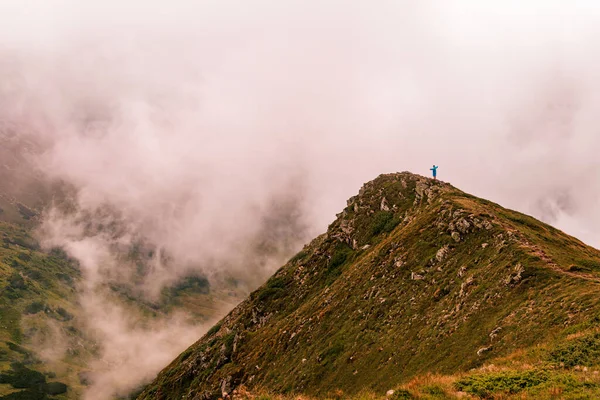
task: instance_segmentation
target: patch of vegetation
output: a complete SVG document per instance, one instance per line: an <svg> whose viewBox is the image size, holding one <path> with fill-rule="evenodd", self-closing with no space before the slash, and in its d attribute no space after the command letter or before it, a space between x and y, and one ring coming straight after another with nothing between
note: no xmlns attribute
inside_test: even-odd
<svg viewBox="0 0 600 400"><path fill-rule="evenodd" d="M412 400L416 398L407 390L405 389L399 389L394 391L393 395L389 397L392 400Z"/></svg>
<svg viewBox="0 0 600 400"><path fill-rule="evenodd" d="M576 266L582 269L582 270L595 271L600 271L600 260L584 259L576 259L575 262Z"/></svg>
<svg viewBox="0 0 600 400"><path fill-rule="evenodd" d="M518 393L526 389L540 385L546 382L550 379L550 372L542 370L527 370L525 371L506 371L493 373L473 375L460 379L455 383L455 387L459 390L484 398L489 398L494 394L513 394Z"/></svg>
<svg viewBox="0 0 600 400"><path fill-rule="evenodd" d="M203 276L188 276L179 281L178 283L171 287L171 294L176 295L181 292L188 291L192 291L198 293L208 294L210 291L210 284L207 278Z"/></svg>
<svg viewBox="0 0 600 400"><path fill-rule="evenodd" d="M338 357L344 350L345 348L344 344L340 341L337 341L329 347L322 353L321 353L319 357L321 365L326 365L335 361Z"/></svg>
<svg viewBox="0 0 600 400"><path fill-rule="evenodd" d="M304 259L308 254L308 252L304 250L302 250L292 257L289 262L294 263L296 263Z"/></svg>
<svg viewBox="0 0 600 400"><path fill-rule="evenodd" d="M44 311L47 307L45 303L41 301L34 301L25 307L24 313L27 314L36 314L42 311Z"/></svg>
<svg viewBox="0 0 600 400"><path fill-rule="evenodd" d="M336 248L328 263L325 276L325 284L330 285L337 277L341 275L342 271L342 267L351 260L353 253L352 249L344 243L339 243Z"/></svg>
<svg viewBox="0 0 600 400"><path fill-rule="evenodd" d="M69 321L73 319L74 317L73 315L63 308L62 307L58 307L56 310L56 314L57 314L59 318L57 319L64 321Z"/></svg>
<svg viewBox="0 0 600 400"><path fill-rule="evenodd" d="M371 223L370 228L370 232L371 236L376 236L382 233L388 233L392 231L400 222L399 218L391 212L381 211L375 214Z"/></svg>
<svg viewBox="0 0 600 400"><path fill-rule="evenodd" d="M17 203L18 210L25 220L29 220L29 219L34 217L38 214L35 211L20 203Z"/></svg>
<svg viewBox="0 0 600 400"><path fill-rule="evenodd" d="M27 288L27 286L24 279L18 272L13 272L8 279L8 288L12 290L23 290Z"/></svg>
<svg viewBox="0 0 600 400"><path fill-rule="evenodd" d="M60 382L48 382L50 383L46 383L43 387L43 391L48 394L51 395L57 395L62 394L67 392L68 388L69 387L65 384Z"/></svg>
<svg viewBox="0 0 600 400"><path fill-rule="evenodd" d="M261 302L272 301L281 298L285 293L285 289L287 284L287 280L280 276L278 277L274 277L268 280L264 289L261 289L258 293L257 299Z"/></svg>
<svg viewBox="0 0 600 400"><path fill-rule="evenodd" d="M210 328L206 334L207 337L213 336L215 334L219 331L222 325L222 322L219 322Z"/></svg>
<svg viewBox="0 0 600 400"><path fill-rule="evenodd" d="M11 365L12 370L7 373L0 374L0 383L9 384L15 388L19 389L34 388L40 388L46 382L46 378L42 373L30 369L19 363L15 363Z"/></svg>
<svg viewBox="0 0 600 400"><path fill-rule="evenodd" d="M4 396L0 397L0 400L47 400L49 399L46 394L40 391L28 389L29 390L18 391L20 392L14 392Z"/></svg>
<svg viewBox="0 0 600 400"><path fill-rule="evenodd" d="M550 352L550 360L567 368L571 368L577 366L585 366L600 365L600 333L594 333L572 339L558 345Z"/></svg>

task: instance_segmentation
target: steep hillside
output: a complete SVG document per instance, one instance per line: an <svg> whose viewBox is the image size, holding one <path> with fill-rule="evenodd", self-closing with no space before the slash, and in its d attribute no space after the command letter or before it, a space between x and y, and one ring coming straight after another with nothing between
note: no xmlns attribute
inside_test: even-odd
<svg viewBox="0 0 600 400"><path fill-rule="evenodd" d="M408 173L382 175L365 185L323 235L317 237L262 286L159 374L139 399L210 399L230 394L235 390L266 390L271 393L300 393L312 396L351 396L366 390L379 396L426 373L453 374L478 368L492 360L519 359L538 368L569 368L582 364L571 349L592 348L583 358L586 365L600 364L600 343L594 330L600 315L600 252L555 229L532 218L467 194L447 184ZM506 390L502 385L477 393L479 374L461 384L455 377L452 389L465 395L486 396L493 392L516 393L529 387L518 373L515 379L500 376L497 380L511 383L516 379L516 390ZM407 390L395 393L396 398L412 398ZM597 383L590 382L587 390L591 394Z"/></svg>

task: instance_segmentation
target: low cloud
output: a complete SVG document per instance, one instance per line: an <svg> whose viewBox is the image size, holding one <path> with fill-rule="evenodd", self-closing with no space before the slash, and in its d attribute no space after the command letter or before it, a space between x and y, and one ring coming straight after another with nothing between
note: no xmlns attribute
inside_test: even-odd
<svg viewBox="0 0 600 400"><path fill-rule="evenodd" d="M384 172L407 170L426 175L431 164L440 165L439 177L466 191L541 218L598 247L600 215L598 108L600 104L599 6L591 1L506 1L495 5L465 1L382 1L374 4L358 1L162 1L107 1L93 5L69 0L7 1L0 4L3 23L0 32L0 119L6 128L31 138L40 147L30 159L46 177L69 187L69 208L48 210L41 231L47 243L63 245L82 265L87 286L81 294L91 302L90 319L94 319L105 296L96 296L96 288L111 279L127 279L129 271L118 254L137 242L153 250L152 269L139 289L152 298L167 284L192 271L215 274L225 271L258 284L314 235L321 233L362 183ZM126 329L127 313L110 319L124 322L106 331L103 341L108 349L116 343L131 343L143 336L162 338L166 331ZM179 342L156 354L157 363L130 364L136 357L128 354L123 365L140 372L132 382L150 376L139 369L145 364L158 365L186 346ZM182 327L192 341L202 328ZM110 373L102 382L108 388L113 383Z"/></svg>

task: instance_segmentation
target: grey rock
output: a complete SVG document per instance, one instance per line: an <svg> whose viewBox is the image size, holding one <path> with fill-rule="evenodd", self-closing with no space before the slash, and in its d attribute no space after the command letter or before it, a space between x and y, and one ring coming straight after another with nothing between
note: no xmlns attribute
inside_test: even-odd
<svg viewBox="0 0 600 400"><path fill-rule="evenodd" d="M457 232L455 231L451 233L451 234L452 240L453 238L456 242L460 242L461 238L460 234Z"/></svg>

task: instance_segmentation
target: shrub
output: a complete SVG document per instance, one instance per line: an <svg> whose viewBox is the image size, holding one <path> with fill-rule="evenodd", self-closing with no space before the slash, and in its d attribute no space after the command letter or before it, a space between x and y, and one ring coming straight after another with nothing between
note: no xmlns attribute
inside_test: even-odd
<svg viewBox="0 0 600 400"><path fill-rule="evenodd" d="M283 296L285 293L284 289L280 288L268 288L261 290L258 294L258 301L262 302L270 300L275 300Z"/></svg>
<svg viewBox="0 0 600 400"><path fill-rule="evenodd" d="M27 390L11 393L0 398L2 400L49 400L46 394L40 391L36 390L31 390L29 389Z"/></svg>
<svg viewBox="0 0 600 400"><path fill-rule="evenodd" d="M37 389L41 387L45 384L46 380L45 376L41 373L30 369L19 363L14 363L12 366L12 370L5 374L0 374L0 383L4 383L9 384L15 388L20 389L25 389L30 388Z"/></svg>
<svg viewBox="0 0 600 400"><path fill-rule="evenodd" d="M222 322L219 322L210 328L207 333L206 336L211 336L218 332L220 329L222 325Z"/></svg>
<svg viewBox="0 0 600 400"><path fill-rule="evenodd" d="M46 393L50 395L55 395L62 394L67 392L68 387L66 384L59 382L49 382L44 385L43 390Z"/></svg>
<svg viewBox="0 0 600 400"><path fill-rule="evenodd" d="M394 393L390 398L390 399L395 400L411 400L415 398L408 390L404 389L399 389L394 392Z"/></svg>
<svg viewBox="0 0 600 400"><path fill-rule="evenodd" d="M25 307L25 311L24 309L25 314L36 314L46 309L46 304L43 302L37 301L32 302L32 303Z"/></svg>
<svg viewBox="0 0 600 400"><path fill-rule="evenodd" d="M61 317L59 318L63 321L68 321L72 319L73 319L73 315L68 312L68 311L61 307L59 307L56 309L56 313Z"/></svg>
<svg viewBox="0 0 600 400"><path fill-rule="evenodd" d="M371 236L375 236L381 233L386 233L390 232L398 225L400 221L398 217L394 216L395 215L391 212L380 211L374 215L370 226L370 230Z"/></svg>
<svg viewBox="0 0 600 400"><path fill-rule="evenodd" d="M308 254L309 253L304 250L301 251L296 254L296 255L291 258L289 262L294 263L295 263L305 258Z"/></svg>
<svg viewBox="0 0 600 400"><path fill-rule="evenodd" d="M571 266L573 267L577 267L581 268L578 270L596 271L600 270L600 262L595 260L585 259L577 259L576 261L575 259L576 266Z"/></svg>
<svg viewBox="0 0 600 400"><path fill-rule="evenodd" d="M502 393L515 394L527 388L534 387L542 384L549 380L549 372L542 370L527 370L525 371L505 371L496 373L473 375L458 380L455 384L456 389L462 391L484 398L490 398L495 393Z"/></svg>
<svg viewBox="0 0 600 400"><path fill-rule="evenodd" d="M564 364L565 367L570 368L579 365L583 365L587 366L600 364L600 333L595 333L565 342L555 347L550 353L550 360L555 362Z"/></svg>
<svg viewBox="0 0 600 400"><path fill-rule="evenodd" d="M8 278L9 289L10 288L14 290L19 290L24 289L26 288L26 284L23 278L19 273L15 272Z"/></svg>

